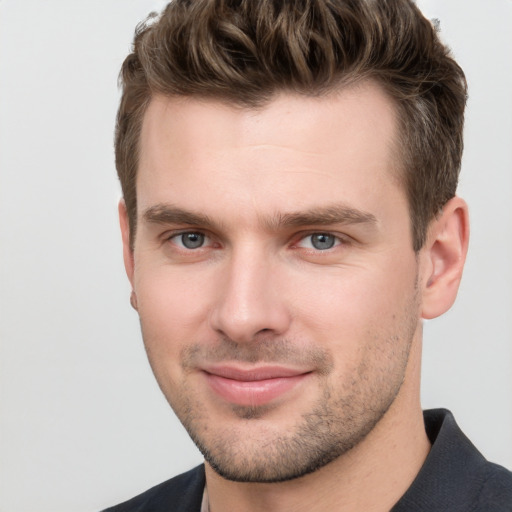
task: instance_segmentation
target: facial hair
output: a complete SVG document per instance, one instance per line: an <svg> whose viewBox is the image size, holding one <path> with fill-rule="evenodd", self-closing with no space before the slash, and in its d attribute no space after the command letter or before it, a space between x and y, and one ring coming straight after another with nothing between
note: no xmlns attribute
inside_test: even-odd
<svg viewBox="0 0 512 512"><path fill-rule="evenodd" d="M302 413L292 428L281 429L265 419L279 405L267 404L256 406L230 405L232 415L240 420L221 428L208 418L200 399L185 378L169 402L191 437L211 467L221 476L231 481L268 483L292 480L313 472L335 460L356 446L370 433L392 405L403 383L411 345L417 325L417 316L410 312L400 333L383 339L378 336L365 349L368 353L349 378L336 382L333 377L334 365L332 356L327 349L302 345L286 339L263 338L254 344L239 344L223 337L213 346L199 343L184 348L181 355L181 365L186 376L204 363L230 362L282 364L313 368L321 393L307 411ZM372 362L383 361L377 369ZM256 426L257 436L252 437Z"/></svg>

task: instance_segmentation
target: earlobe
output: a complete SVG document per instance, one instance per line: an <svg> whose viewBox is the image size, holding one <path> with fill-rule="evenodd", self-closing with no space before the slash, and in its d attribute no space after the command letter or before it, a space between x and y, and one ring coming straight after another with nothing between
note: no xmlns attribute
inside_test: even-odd
<svg viewBox="0 0 512 512"><path fill-rule="evenodd" d="M447 202L439 216L431 222L425 246L422 250L425 263L422 279L423 294L422 317L426 319L434 318L446 312L454 303L458 290L467 253L469 238L469 221L467 204L460 197L455 197Z"/></svg>
<svg viewBox="0 0 512 512"><path fill-rule="evenodd" d="M132 290L132 291L130 295L130 303L133 309L137 311L138 311L138 306L137 297L135 291Z"/></svg>
<svg viewBox="0 0 512 512"><path fill-rule="evenodd" d="M130 232L129 221L125 203L123 199L120 199L118 207L119 217L123 246L123 256L125 268L128 278L133 288L134 280L133 282L134 272L134 256L130 241Z"/></svg>

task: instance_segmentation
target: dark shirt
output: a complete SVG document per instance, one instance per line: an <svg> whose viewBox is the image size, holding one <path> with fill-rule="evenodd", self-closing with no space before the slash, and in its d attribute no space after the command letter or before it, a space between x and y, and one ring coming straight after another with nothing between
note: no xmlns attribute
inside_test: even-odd
<svg viewBox="0 0 512 512"><path fill-rule="evenodd" d="M512 473L504 468L489 462L483 457L459 428L450 412L442 409L424 411L426 432L432 444L431 450L424 464L412 485L391 510L391 512L512 512ZM204 465L169 480L122 504L109 508L103 512L199 512L205 483Z"/></svg>
<svg viewBox="0 0 512 512"><path fill-rule="evenodd" d="M512 512L512 473L501 466L488 462L463 433L456 423L452 414L444 408L424 411L425 428L432 446L425 462L411 486L390 512Z"/></svg>

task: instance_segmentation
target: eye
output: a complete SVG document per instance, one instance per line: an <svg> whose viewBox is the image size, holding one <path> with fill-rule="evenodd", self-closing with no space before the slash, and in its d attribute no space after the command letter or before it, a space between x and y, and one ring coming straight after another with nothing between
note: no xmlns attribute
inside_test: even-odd
<svg viewBox="0 0 512 512"><path fill-rule="evenodd" d="M332 248L341 243L340 239L336 236L332 234L328 233L314 233L305 237L297 244L301 247L309 249L314 249L320 251L324 251Z"/></svg>
<svg viewBox="0 0 512 512"><path fill-rule="evenodd" d="M172 236L170 239L173 243L182 248L190 250L197 249L203 247L208 239L203 233L197 232L185 232Z"/></svg>

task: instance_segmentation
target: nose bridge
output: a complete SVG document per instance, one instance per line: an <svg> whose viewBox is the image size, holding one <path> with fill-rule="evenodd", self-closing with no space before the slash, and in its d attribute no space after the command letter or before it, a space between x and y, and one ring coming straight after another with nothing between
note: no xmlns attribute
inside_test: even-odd
<svg viewBox="0 0 512 512"><path fill-rule="evenodd" d="M252 340L260 333L284 334L289 324L289 316L284 295L278 290L276 281L279 271L279 264L261 245L246 243L233 250L224 270L217 301L211 314L211 324L214 329L236 342L247 342Z"/></svg>

